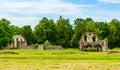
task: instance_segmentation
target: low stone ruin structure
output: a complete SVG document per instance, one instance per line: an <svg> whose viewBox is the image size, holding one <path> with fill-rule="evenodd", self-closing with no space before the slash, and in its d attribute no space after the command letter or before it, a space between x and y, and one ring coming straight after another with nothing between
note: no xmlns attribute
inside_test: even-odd
<svg viewBox="0 0 120 70"><path fill-rule="evenodd" d="M58 45L56 46L46 46L43 44L39 44L39 46L37 47L32 46L34 45L25 46L18 49L29 50L62 50L63 48L63 47Z"/></svg>
<svg viewBox="0 0 120 70"><path fill-rule="evenodd" d="M94 51L92 50L99 51L103 51L104 52L108 50L108 41L106 37L104 40L100 40L96 34L97 33L91 32L87 32L85 33L81 36L81 38L79 44L79 49L83 51L84 49L85 51L85 47L87 51Z"/></svg>
<svg viewBox="0 0 120 70"><path fill-rule="evenodd" d="M63 47L58 45L54 46L56 45L52 46L46 46L43 44L41 44L37 47L32 46L34 45L27 45L27 42L23 36L19 35L14 35L13 38L13 43L9 45L5 48L3 49L17 49L30 50L59 50L63 49Z"/></svg>
<svg viewBox="0 0 120 70"><path fill-rule="evenodd" d="M13 43L9 45L5 48L3 49L18 49L31 50L59 50L63 49L63 47L59 45L47 46L43 45L45 44L41 44L37 47L32 46L34 45L27 45L27 42L23 36L19 35L14 35L13 38Z"/></svg>
<svg viewBox="0 0 120 70"><path fill-rule="evenodd" d="M38 48L40 50L62 50L63 48L63 47L59 45L55 46L46 46L42 44L40 44Z"/></svg>

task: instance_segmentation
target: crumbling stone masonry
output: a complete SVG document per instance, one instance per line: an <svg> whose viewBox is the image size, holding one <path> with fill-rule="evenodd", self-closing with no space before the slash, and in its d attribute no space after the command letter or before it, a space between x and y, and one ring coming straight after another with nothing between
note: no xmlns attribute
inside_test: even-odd
<svg viewBox="0 0 120 70"><path fill-rule="evenodd" d="M38 48L40 50L62 50L63 48L63 47L59 45L53 46L45 46L44 44L40 44Z"/></svg>
<svg viewBox="0 0 120 70"><path fill-rule="evenodd" d="M14 41L13 44L13 48L21 48L27 46L27 43L23 36L19 35L14 35L16 36L13 36Z"/></svg>
<svg viewBox="0 0 120 70"><path fill-rule="evenodd" d="M24 38L23 36L19 35L14 35L13 38L13 43L9 44L6 48L3 49L16 49L14 48L19 49L20 49L27 46L27 42Z"/></svg>
<svg viewBox="0 0 120 70"><path fill-rule="evenodd" d="M108 41L106 37L104 40L100 40L96 34L97 33L91 32L87 32L85 33L81 36L81 38L79 44L79 49L83 51L85 48L89 51L95 50L98 51L103 51L104 52L108 50Z"/></svg>

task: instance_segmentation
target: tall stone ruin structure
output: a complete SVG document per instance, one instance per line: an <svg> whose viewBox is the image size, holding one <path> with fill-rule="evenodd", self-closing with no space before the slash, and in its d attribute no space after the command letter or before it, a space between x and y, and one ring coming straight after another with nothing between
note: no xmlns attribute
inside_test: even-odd
<svg viewBox="0 0 120 70"><path fill-rule="evenodd" d="M103 51L104 52L108 50L108 41L106 37L104 40L100 40L96 34L97 33L91 32L87 32L85 33L81 36L81 38L79 44L79 49L83 51L85 47L88 51L90 51L94 50L99 51Z"/></svg>
<svg viewBox="0 0 120 70"><path fill-rule="evenodd" d="M13 37L14 41L13 44L13 48L21 48L27 46L27 42L24 38L24 37L20 35L16 35L14 36Z"/></svg>

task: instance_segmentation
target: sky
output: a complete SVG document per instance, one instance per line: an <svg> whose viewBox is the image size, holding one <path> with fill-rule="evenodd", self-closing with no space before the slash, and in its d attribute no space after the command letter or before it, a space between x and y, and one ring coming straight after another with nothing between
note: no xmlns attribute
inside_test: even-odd
<svg viewBox="0 0 120 70"><path fill-rule="evenodd" d="M120 20L120 0L0 0L0 19L4 18L8 19L11 23L13 25L23 27L21 26L30 25L33 29L39 22L43 17L47 17L47 18L56 20L59 19L59 16L63 16L65 18L70 19L71 24L75 23L73 21L77 18L91 18L95 21L99 21L108 22L112 20L112 19L116 19Z"/></svg>

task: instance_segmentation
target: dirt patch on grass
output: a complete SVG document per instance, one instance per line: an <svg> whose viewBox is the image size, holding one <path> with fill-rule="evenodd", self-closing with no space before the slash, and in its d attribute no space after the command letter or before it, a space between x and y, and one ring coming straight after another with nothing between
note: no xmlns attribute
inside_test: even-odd
<svg viewBox="0 0 120 70"><path fill-rule="evenodd" d="M8 51L4 51L6 52L0 52L0 54L19 54L19 53Z"/></svg>
<svg viewBox="0 0 120 70"><path fill-rule="evenodd" d="M120 54L120 51L110 51L106 54Z"/></svg>
<svg viewBox="0 0 120 70"><path fill-rule="evenodd" d="M54 54L77 54L73 52L58 52L56 53L51 53Z"/></svg>
<svg viewBox="0 0 120 70"><path fill-rule="evenodd" d="M86 53L82 53L70 52L58 52L54 53L50 53L54 55L55 53L56 55L59 54L57 55L64 54L88 54Z"/></svg>

